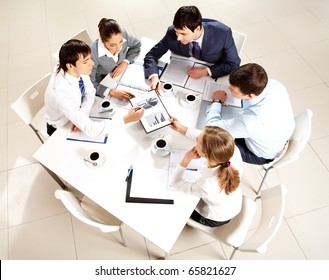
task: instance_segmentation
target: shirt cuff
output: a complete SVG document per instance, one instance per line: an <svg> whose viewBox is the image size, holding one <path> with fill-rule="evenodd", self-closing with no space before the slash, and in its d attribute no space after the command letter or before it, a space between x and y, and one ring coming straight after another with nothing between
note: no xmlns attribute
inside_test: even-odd
<svg viewBox="0 0 329 280"><path fill-rule="evenodd" d="M212 77L212 73L209 67L206 67L206 69L210 77Z"/></svg>
<svg viewBox="0 0 329 280"><path fill-rule="evenodd" d="M158 74L152 74L148 77L148 81L149 80L155 76L158 76Z"/></svg>

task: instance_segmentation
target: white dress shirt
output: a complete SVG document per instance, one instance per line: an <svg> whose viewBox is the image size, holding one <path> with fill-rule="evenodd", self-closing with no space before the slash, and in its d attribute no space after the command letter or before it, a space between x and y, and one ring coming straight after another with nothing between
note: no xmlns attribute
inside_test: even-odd
<svg viewBox="0 0 329 280"><path fill-rule="evenodd" d="M187 181L183 179L185 168L180 165L177 166L173 174L171 182L173 187L177 188L178 190L198 196L201 198L195 210L204 217L216 221L225 221L229 220L235 216L240 212L242 204L242 192L240 186L233 192L227 195L224 190L219 189L217 174L219 167L211 168L207 168L207 160L201 157L202 167L195 182ZM242 177L243 169L243 163L239 149L235 147L234 154L230 161L232 166L239 171L240 177Z"/></svg>
<svg viewBox="0 0 329 280"><path fill-rule="evenodd" d="M225 120L221 118L221 103L212 103L207 109L206 126L212 125L221 127L231 133L234 138L244 138L247 146L256 156L268 159L273 159L279 156L282 152L286 143L294 131L295 123L290 101L286 89L282 84L275 80L270 79L264 91L258 97L248 100L243 100L243 108L239 114L233 119Z"/></svg>
<svg viewBox="0 0 329 280"><path fill-rule="evenodd" d="M90 137L96 137L108 134L110 130L123 124L123 119L111 120L94 121L89 118L90 109L94 103L95 97L95 89L88 75L81 75L84 82L85 90L85 98L81 104L81 93L79 87L79 81L80 77L76 78L62 70L58 73L54 71L47 87L45 95L45 116L47 123L56 128L60 128L69 122L69 121Z"/></svg>

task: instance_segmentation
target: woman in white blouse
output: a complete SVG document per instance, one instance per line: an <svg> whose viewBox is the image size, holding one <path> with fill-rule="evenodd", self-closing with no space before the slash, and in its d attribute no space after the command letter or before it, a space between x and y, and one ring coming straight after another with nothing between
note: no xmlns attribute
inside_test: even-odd
<svg viewBox="0 0 329 280"><path fill-rule="evenodd" d="M243 168L243 162L238 148L236 148L234 140L230 134L225 130L216 126L207 126L196 138L197 142L195 146L187 151L181 162L176 168L173 174L172 181L172 185L179 190L199 196L201 199L191 216L192 219L198 222L211 227L219 226L227 223L240 212L242 203L242 193L239 186ZM191 161L200 158L202 164L198 176L194 182L188 181L183 179L184 172Z"/></svg>
<svg viewBox="0 0 329 280"><path fill-rule="evenodd" d="M90 78L96 89L96 95L103 97L108 95L127 100L134 96L130 93L122 90L111 89L99 83L104 79L106 75L110 73L112 78L115 78L124 72L128 64L131 63L140 52L141 44L140 40L130 35L123 29L119 25L114 19L102 18L99 23L98 26L100 38L93 42L91 49L92 49L92 59L94 64Z"/></svg>

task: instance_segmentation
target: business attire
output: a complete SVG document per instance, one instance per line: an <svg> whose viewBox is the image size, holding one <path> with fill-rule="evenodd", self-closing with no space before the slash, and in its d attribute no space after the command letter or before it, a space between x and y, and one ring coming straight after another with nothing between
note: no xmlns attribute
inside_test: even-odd
<svg viewBox="0 0 329 280"><path fill-rule="evenodd" d="M286 89L282 84L275 80L269 79L267 86L260 95L255 98L248 100L243 100L243 108L239 114L233 119L223 120L221 117L221 109L222 105L219 103L213 103L207 108L206 115L206 126L215 125L227 130L236 140L236 144L240 148L242 157L245 162L256 164L262 164L270 162L281 154L285 145L294 131L295 123L290 101Z"/></svg>
<svg viewBox="0 0 329 280"><path fill-rule="evenodd" d="M95 97L95 89L88 75L82 75L78 78L74 77L62 70L60 72L54 71L51 77L45 93L45 117L48 125L54 129L60 128L68 123L69 121L90 137L97 137L103 135L108 134L111 129L124 124L122 118L112 120L94 121L89 118L90 110L94 103ZM80 77L82 78L84 89L83 99L79 84Z"/></svg>
<svg viewBox="0 0 329 280"><path fill-rule="evenodd" d="M132 62L137 55L139 54L141 46L141 41L129 35L125 30L122 30L122 34L124 41L121 49L119 53L114 56L106 49L101 40L97 39L97 40L93 42L91 49L92 49L92 59L94 63L92 71L90 75L91 80L93 84L96 89L96 95L103 97L107 88L107 87L99 84L104 79L106 75L112 72L121 62L125 60L128 64Z"/></svg>
<svg viewBox="0 0 329 280"><path fill-rule="evenodd" d="M232 32L230 28L222 23L211 19L203 19L202 22L203 32L202 37L200 60L215 64L209 67L211 77L216 78L230 74L235 69L239 67L241 61L238 54L232 35ZM184 45L178 40L173 26L169 26L165 35L146 55L144 59L144 64L145 76L147 79L151 76L158 73L157 64L159 59L169 50L174 53L186 57L192 57L192 43Z"/></svg>
<svg viewBox="0 0 329 280"><path fill-rule="evenodd" d="M209 226L218 226L228 222L240 212L242 204L242 192L240 186L233 192L228 195L224 191L219 188L217 175L219 167L209 168L207 160L205 158L201 158L202 166L196 179L194 182L188 181L183 179L183 176L186 169L180 165L177 166L174 171L172 176L171 183L173 187L181 191L195 195L201 198L195 209L196 212L191 215L192 220L194 216L201 217L201 220L197 220L197 221ZM233 157L230 160L232 166L238 170L241 178L243 170L243 164L240 153L238 148L236 146Z"/></svg>

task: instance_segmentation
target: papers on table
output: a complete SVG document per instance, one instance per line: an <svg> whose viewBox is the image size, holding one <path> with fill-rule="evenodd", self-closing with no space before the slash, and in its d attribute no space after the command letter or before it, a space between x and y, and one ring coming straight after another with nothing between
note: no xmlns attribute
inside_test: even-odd
<svg viewBox="0 0 329 280"><path fill-rule="evenodd" d="M98 143L102 144L106 144L107 140L107 136L103 136L95 138L90 137L84 133L82 132L69 132L66 139L68 140L85 142Z"/></svg>
<svg viewBox="0 0 329 280"><path fill-rule="evenodd" d="M228 81L227 83L219 81L206 81L205 89L204 92L203 96L203 100L210 101L214 100L213 99L213 93L218 90L226 91L227 95L227 99L224 104L224 105L242 108L242 100L237 98L233 97L231 93L228 89Z"/></svg>
<svg viewBox="0 0 329 280"><path fill-rule="evenodd" d="M195 67L201 68L205 68L209 65L205 63L200 63L188 58L180 57L174 56L176 57L171 57L170 62L166 66L161 76L161 81L171 83L178 86L195 91L200 92L204 92L205 82L209 80L212 81L213 79L209 76L196 79L189 77L187 73L190 68Z"/></svg>
<svg viewBox="0 0 329 280"><path fill-rule="evenodd" d="M174 190L178 190L173 187L171 183L172 175L177 166L178 165L179 165L184 156L187 150L175 149L171 151L170 158L169 166L168 183L168 188ZM183 177L184 180L191 181L195 181L199 173L198 171L199 171L201 167L201 163L200 159L195 159L190 162L185 171Z"/></svg>

